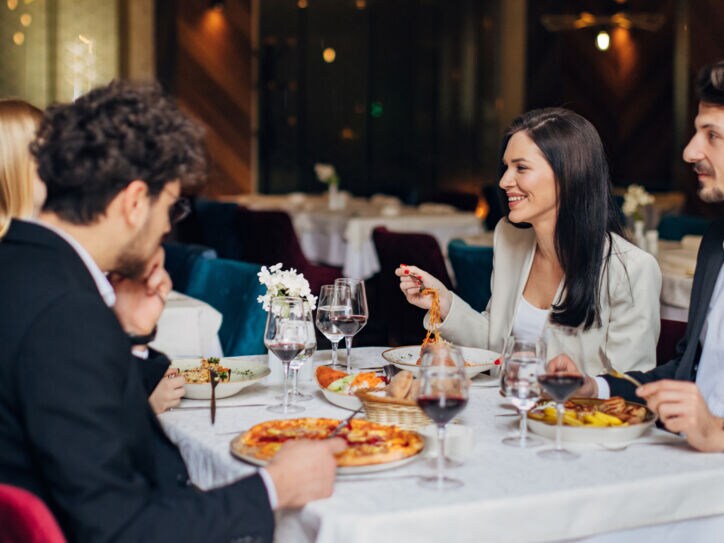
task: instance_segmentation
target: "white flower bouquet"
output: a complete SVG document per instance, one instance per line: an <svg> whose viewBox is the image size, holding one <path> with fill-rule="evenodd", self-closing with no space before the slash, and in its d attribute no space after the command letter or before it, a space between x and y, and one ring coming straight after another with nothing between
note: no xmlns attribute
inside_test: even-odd
<svg viewBox="0 0 724 543"><path fill-rule="evenodd" d="M266 294L262 296L258 296L257 301L263 304L264 311L269 311L271 298L280 296L301 297L307 302L312 310L316 308L316 296L312 295L308 281L299 273L293 268L289 270L282 270L282 264L278 263L268 268L263 265L258 275L261 284L266 286L267 290Z"/></svg>
<svg viewBox="0 0 724 543"><path fill-rule="evenodd" d="M316 163L314 166L315 173L318 179L322 182L328 185L333 185L338 186L340 180L338 175L333 165L321 163Z"/></svg>
<svg viewBox="0 0 724 543"><path fill-rule="evenodd" d="M643 220L642 209L643 207L654 203L654 197L641 186L636 184L633 184L628 187L624 197L624 202L622 208L623 214L635 221Z"/></svg>

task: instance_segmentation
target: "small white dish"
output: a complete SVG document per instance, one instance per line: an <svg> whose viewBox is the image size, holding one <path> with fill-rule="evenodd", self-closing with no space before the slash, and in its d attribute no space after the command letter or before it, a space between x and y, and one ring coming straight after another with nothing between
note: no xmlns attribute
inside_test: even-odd
<svg viewBox="0 0 724 543"><path fill-rule="evenodd" d="M233 396L243 389L259 381L271 373L268 366L258 361L245 360L241 357L220 358L220 365L229 368L231 372L231 378L229 382L219 383L216 388L215 394L217 399ZM211 383L193 384L186 383L184 386L185 390L184 398L203 400L211 398ZM174 359L171 363L172 367L184 370L195 368L201 366L201 358L193 358Z"/></svg>
<svg viewBox="0 0 724 543"><path fill-rule="evenodd" d="M354 411L362 407L361 401L356 396L337 392L334 392L320 386L319 387L326 400L333 404L342 408Z"/></svg>
<svg viewBox="0 0 724 543"><path fill-rule="evenodd" d="M495 361L500 358L500 354L493 351L468 347L457 347L460 351L465 362L465 372L467 377L471 378L484 371L489 370L495 367ZM420 345L399 347L386 350L382 353L382 357L389 362L400 369L411 371L415 376L419 375L420 366L416 364L420 356Z"/></svg>
<svg viewBox="0 0 724 543"><path fill-rule="evenodd" d="M471 427L458 424L447 424L445 432L445 456L452 461L463 463L471 458L474 450L474 433ZM425 448L422 454L428 458L437 458L438 452L437 425L431 424L417 430L425 439Z"/></svg>

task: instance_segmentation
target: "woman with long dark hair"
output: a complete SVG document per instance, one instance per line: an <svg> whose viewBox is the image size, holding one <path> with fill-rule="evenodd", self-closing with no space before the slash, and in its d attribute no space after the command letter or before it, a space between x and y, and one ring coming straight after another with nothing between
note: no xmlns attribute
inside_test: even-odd
<svg viewBox="0 0 724 543"><path fill-rule="evenodd" d="M425 287L439 289L442 324L439 329L442 336L456 344L500 351L507 336L540 337L549 324L577 328L587 372L603 371L602 350L619 370L653 368L660 324L659 316L660 270L655 258L624 239L612 195L608 165L600 137L591 123L576 113L562 108L548 108L528 112L514 120L503 138L499 186L506 206L506 218L499 222L494 234L494 269L491 298L485 312L478 313L431 275L413 266L401 266L395 273L401 278L400 287L410 303L429 310L431 297L420 293L420 283L411 276L420 276Z"/></svg>

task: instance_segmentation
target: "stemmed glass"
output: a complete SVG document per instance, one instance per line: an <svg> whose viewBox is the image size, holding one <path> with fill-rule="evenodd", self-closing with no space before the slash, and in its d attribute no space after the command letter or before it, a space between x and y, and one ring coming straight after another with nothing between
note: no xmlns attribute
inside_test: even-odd
<svg viewBox="0 0 724 543"><path fill-rule="evenodd" d="M347 372L351 374L351 354L353 337L366 325L368 318L368 309L364 281L359 279L345 278L339 278L335 280L335 285L348 287L350 294L350 312L347 314L338 314L333 317L334 324L341 330L345 337L347 356Z"/></svg>
<svg viewBox="0 0 724 543"><path fill-rule="evenodd" d="M565 403L584 382L584 376L579 373L556 373L549 371L550 364L558 357L567 357L579 368L584 364L584 356L579 329L573 327L553 324L548 324L545 332L547 337L548 351L548 360L546 371L538 377L539 382L544 391L550 395L556 403L557 416L555 448L539 451L538 455L545 458L561 460L570 460L578 458L578 454L563 448L561 434Z"/></svg>
<svg viewBox="0 0 724 543"><path fill-rule="evenodd" d="M310 361L317 348L314 319L311 308L306 301L304 304L304 320L308 329L307 342L305 343L304 350L291 361L290 368L293 373L292 398L292 403L300 401L311 401L312 395L304 393L298 390L298 379L299 371L305 362Z"/></svg>
<svg viewBox="0 0 724 543"><path fill-rule="evenodd" d="M265 346L282 362L284 373L282 404L266 407L269 411L286 414L304 411L303 407L289 404L288 383L288 376L290 363L297 355L303 351L308 341L309 330L304 319L304 303L301 297L275 297L271 301L266 324L264 339Z"/></svg>
<svg viewBox="0 0 724 543"><path fill-rule="evenodd" d="M316 325L319 330L332 343L332 367L340 367L338 360L338 343L344 336L343 332L335 325L334 318L339 315L347 315L351 314L351 295L349 287L337 285L324 285L321 289L318 301L318 306L316 316Z"/></svg>
<svg viewBox="0 0 724 543"><path fill-rule="evenodd" d="M426 487L441 490L459 487L463 485L462 481L448 477L444 474L445 456L445 426L467 405L469 383L464 370L464 365L461 355L454 347L441 343L432 345L426 349L422 356L422 365L420 371L421 385L417 403L427 416L434 421L437 427L438 450L436 475L422 478L420 484Z"/></svg>
<svg viewBox="0 0 724 543"><path fill-rule="evenodd" d="M522 339L511 336L506 341L503 354L504 359L501 377L501 386L505 395L517 409L521 417L519 437L506 437L501 441L506 445L523 448L535 447L542 444L542 440L528 436L527 427L527 412L535 406L541 395L541 388L538 378L545 370L545 344L542 339Z"/></svg>

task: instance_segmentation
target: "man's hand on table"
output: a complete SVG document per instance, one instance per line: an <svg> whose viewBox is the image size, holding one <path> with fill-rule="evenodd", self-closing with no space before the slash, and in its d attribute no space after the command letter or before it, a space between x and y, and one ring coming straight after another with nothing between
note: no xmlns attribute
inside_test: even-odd
<svg viewBox="0 0 724 543"><path fill-rule="evenodd" d="M265 468L274 483L278 502L277 509L298 508L313 500L329 497L332 493L337 464L334 455L345 450L346 442L342 439L337 438L328 440L316 441L309 440L286 442Z"/></svg>
<svg viewBox="0 0 724 543"><path fill-rule="evenodd" d="M137 279L121 277L116 274L110 274L109 279L114 288L116 296L116 302L113 308L124 330L129 334L141 336L151 334L164 308L165 300L172 288L172 283L170 277L164 268L164 250L160 247L149 261L142 277Z"/></svg>
<svg viewBox="0 0 724 543"><path fill-rule="evenodd" d="M546 372L550 374L563 373L561 374L577 375L581 374L578 368L571 358L562 354L550 360L546 366ZM598 387L594 378L586 375L584 378L584 384L576 391L572 395L573 397L594 398L598 397Z"/></svg>
<svg viewBox="0 0 724 543"><path fill-rule="evenodd" d="M707 452L724 451L724 419L714 416L710 411L696 384L688 381L662 380L645 384L637 389L636 394L645 399L649 408L656 413L667 429L672 432L685 434L688 441L694 448Z"/></svg>

